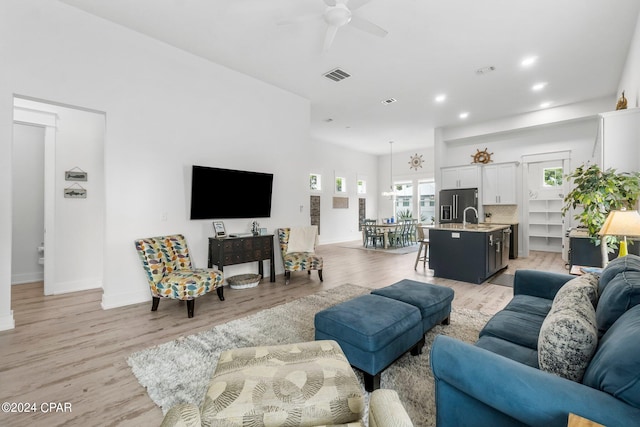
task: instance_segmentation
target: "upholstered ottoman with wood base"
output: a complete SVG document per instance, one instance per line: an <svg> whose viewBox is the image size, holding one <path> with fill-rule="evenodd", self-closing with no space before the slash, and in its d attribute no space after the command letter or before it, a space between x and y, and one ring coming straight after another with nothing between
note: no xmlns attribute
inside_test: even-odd
<svg viewBox="0 0 640 427"><path fill-rule="evenodd" d="M318 312L315 316L315 340L336 340L348 358L350 364L364 373L366 391L372 391L380 387L380 373L403 354L411 349L413 355L420 355L424 342L421 311L413 305L378 295L366 294Z"/></svg>
<svg viewBox="0 0 640 427"><path fill-rule="evenodd" d="M448 325L451 311L451 303L454 297L454 293L453 289L447 287L405 279L394 284L384 288L376 289L370 293L381 296L404 302L414 306L420 310L422 318L423 333L427 332L437 324L441 324Z"/></svg>
<svg viewBox="0 0 640 427"><path fill-rule="evenodd" d="M292 426L320 426L339 425L353 427L363 427L364 399L360 383L339 345L334 341L324 341L235 349L222 352L201 407L186 403L173 406L165 416L162 427L175 427ZM369 427L411 427L412 423L400 401L396 392L391 390L377 390L371 397L369 407Z"/></svg>

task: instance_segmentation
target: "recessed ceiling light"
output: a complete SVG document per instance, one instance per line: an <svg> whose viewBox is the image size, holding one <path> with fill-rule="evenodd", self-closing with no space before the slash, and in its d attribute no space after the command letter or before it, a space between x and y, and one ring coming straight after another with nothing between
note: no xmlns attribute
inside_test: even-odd
<svg viewBox="0 0 640 427"><path fill-rule="evenodd" d="M546 87L547 83L545 82L539 82L541 83L537 83L532 86L532 90L535 91L539 91Z"/></svg>
<svg viewBox="0 0 640 427"><path fill-rule="evenodd" d="M468 118L469 114L468 112L463 112L459 114L459 118L461 119L465 119Z"/></svg>
<svg viewBox="0 0 640 427"><path fill-rule="evenodd" d="M524 58L521 62L521 66L526 67L532 66L537 60L537 56L531 56Z"/></svg>
<svg viewBox="0 0 640 427"><path fill-rule="evenodd" d="M551 104L551 102L544 102L540 104L540 108L548 108Z"/></svg>
<svg viewBox="0 0 640 427"><path fill-rule="evenodd" d="M435 97L435 101L439 103L444 102L446 99L446 94L440 94Z"/></svg>

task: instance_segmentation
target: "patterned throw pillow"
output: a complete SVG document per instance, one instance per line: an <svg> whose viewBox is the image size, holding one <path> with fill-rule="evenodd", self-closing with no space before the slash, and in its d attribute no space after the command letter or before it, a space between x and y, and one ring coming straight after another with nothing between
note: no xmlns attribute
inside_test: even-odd
<svg viewBox="0 0 640 427"><path fill-rule="evenodd" d="M538 360L540 369L577 382L581 381L597 347L598 339L595 310L588 292L584 292L586 287L582 286L570 286L554 299L551 310L543 322L538 339ZM562 288L568 287L569 283Z"/></svg>
<svg viewBox="0 0 640 427"><path fill-rule="evenodd" d="M579 276L569 281L559 289L554 299L554 303L561 301L566 298L574 298L570 295L575 292L580 292L586 295L589 299L594 307L594 309L597 305L599 295L598 294L598 290L599 276L592 273L589 273Z"/></svg>

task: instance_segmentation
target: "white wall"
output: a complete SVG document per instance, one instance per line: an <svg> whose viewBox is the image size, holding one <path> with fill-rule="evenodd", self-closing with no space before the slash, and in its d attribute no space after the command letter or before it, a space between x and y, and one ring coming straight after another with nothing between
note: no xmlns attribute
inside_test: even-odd
<svg viewBox="0 0 640 427"><path fill-rule="evenodd" d="M366 198L366 217L374 217L377 210L377 196L379 187L377 183L378 167L377 156L362 153L350 150L338 145L322 143L314 143L311 148L308 173L319 173L322 177L322 191L311 193L321 196L320 243L323 244L359 240L362 236L359 230L359 220L358 215L359 205L358 198ZM336 175L347 179L347 194L336 193L334 182ZM339 208L333 208L333 197L349 197L349 209ZM367 194L357 194L356 179L366 179ZM303 215L308 222L309 214L309 203L307 195L307 200L304 204Z"/></svg>
<svg viewBox="0 0 640 427"><path fill-rule="evenodd" d="M43 280L44 268L38 261L41 256L37 249L43 244L44 234L44 127L16 124L13 128L13 206L11 283L16 284L33 282Z"/></svg>
<svg viewBox="0 0 640 427"><path fill-rule="evenodd" d="M309 216L300 216L299 205L308 205L309 101L173 48L60 3L37 0L21 1L11 0L0 2L0 38L9 41L0 46L4 66L0 68L0 149L9 153L11 145L13 93L106 112L107 122L104 152L105 186L105 233L103 287L103 306L107 308L150 300L149 290L133 244L134 238L178 232L186 234L196 266L206 266L207 238L212 233L210 221L188 221L188 209L191 165L196 164L270 172L275 173L272 218L260 222L271 231L277 226L302 224ZM13 326L10 299L11 204L1 204L0 212L0 330ZM11 156L1 156L0 161L0 199L11 200ZM249 227L250 220L224 221L229 231L243 231ZM235 274L230 266L224 273Z"/></svg>
<svg viewBox="0 0 640 427"><path fill-rule="evenodd" d="M624 89L626 98L628 99L628 107L640 107L640 14L639 14L633 38L631 42L625 65L618 88L618 96Z"/></svg>

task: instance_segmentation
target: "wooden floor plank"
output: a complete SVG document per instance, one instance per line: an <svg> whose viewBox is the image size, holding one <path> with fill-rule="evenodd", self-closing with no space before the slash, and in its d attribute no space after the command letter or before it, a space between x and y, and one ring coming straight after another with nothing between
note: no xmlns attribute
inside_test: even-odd
<svg viewBox="0 0 640 427"><path fill-rule="evenodd" d="M131 353L187 335L210 329L214 326L327 289L334 289L347 282L372 289L383 287L405 278L448 286L455 290L454 307L478 310L491 314L503 308L511 299L512 288L488 284L477 285L432 277L420 266L414 271L415 253L400 255L375 252L335 244L319 246L318 252L324 257L324 282L320 282L316 273L293 273L291 283L285 287L283 276L278 276L275 284L265 281L255 288L241 290L225 289L226 301L220 302L214 292L198 299L195 306L195 317L188 320L185 303L162 300L157 312L150 312L151 302L106 310L101 309L102 290L93 290L53 296L44 296L42 282L12 286L12 305L16 326L13 330L0 332L0 402L34 402L38 406L46 402L71 403L72 413L0 413L0 426L144 426L159 425L163 418L162 412L149 398L145 390L136 380L126 362ZM519 267L561 272L567 271L559 253L532 252L529 257L510 261L507 272L513 274Z"/></svg>

